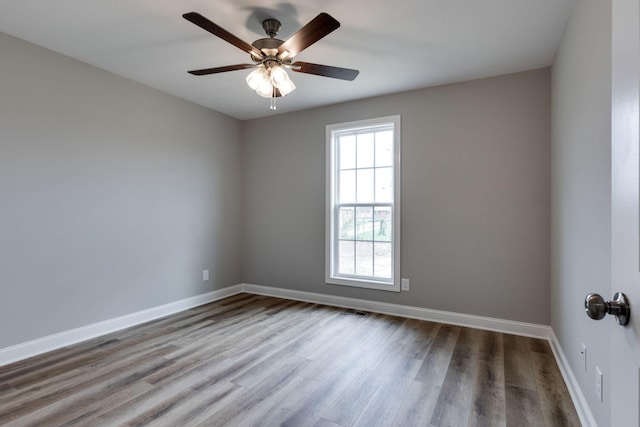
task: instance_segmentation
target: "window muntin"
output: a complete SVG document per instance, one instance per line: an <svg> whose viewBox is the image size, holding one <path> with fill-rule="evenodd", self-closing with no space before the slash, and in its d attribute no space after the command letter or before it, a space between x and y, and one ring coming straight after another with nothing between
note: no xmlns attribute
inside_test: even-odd
<svg viewBox="0 0 640 427"><path fill-rule="evenodd" d="M400 176L400 116L327 126L327 266L326 283L399 291L400 244L399 240Z"/></svg>

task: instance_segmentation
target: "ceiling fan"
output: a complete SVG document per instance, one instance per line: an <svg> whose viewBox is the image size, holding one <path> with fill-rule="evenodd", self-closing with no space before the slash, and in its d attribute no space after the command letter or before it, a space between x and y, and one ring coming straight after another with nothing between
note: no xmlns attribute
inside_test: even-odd
<svg viewBox="0 0 640 427"><path fill-rule="evenodd" d="M318 41L339 27L340 23L327 13L321 13L285 41L276 38L277 33L280 29L281 23L275 19L267 19L262 22L263 29L269 37L256 40L250 45L200 14L195 12L190 12L183 15L185 19L242 50L249 53L252 64L240 64L187 71L191 74L199 76L246 69L255 69L246 78L247 84L259 95L271 99L271 109L275 111L275 98L286 95L296 88L284 68L297 72L351 81L355 79L360 72L357 70L297 61L293 63L293 58L305 49Z"/></svg>

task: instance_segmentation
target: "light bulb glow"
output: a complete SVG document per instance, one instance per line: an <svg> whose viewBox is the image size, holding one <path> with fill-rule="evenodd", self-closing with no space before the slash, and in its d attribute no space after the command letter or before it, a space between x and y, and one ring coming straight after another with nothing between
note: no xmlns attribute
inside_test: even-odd
<svg viewBox="0 0 640 427"><path fill-rule="evenodd" d="M272 68L271 67L270 73L271 81L274 86L279 87L279 84L284 81L289 79L287 74L285 70L281 67L280 66L276 66Z"/></svg>
<svg viewBox="0 0 640 427"><path fill-rule="evenodd" d="M282 96L285 96L291 92L296 89L296 87L293 82L290 79L286 78L288 79L284 81L279 84L278 88Z"/></svg>
<svg viewBox="0 0 640 427"><path fill-rule="evenodd" d="M269 98L273 96L273 87L269 79L264 79L256 90L256 93L260 96L264 97Z"/></svg>
<svg viewBox="0 0 640 427"><path fill-rule="evenodd" d="M267 80L266 71L264 67L258 67L247 76L246 81L250 88L254 90L257 90L263 82L263 81Z"/></svg>
<svg viewBox="0 0 640 427"><path fill-rule="evenodd" d="M291 92L296 88L286 72L283 67L277 66L270 69L270 75L271 83L277 88L278 88L282 96L285 96Z"/></svg>

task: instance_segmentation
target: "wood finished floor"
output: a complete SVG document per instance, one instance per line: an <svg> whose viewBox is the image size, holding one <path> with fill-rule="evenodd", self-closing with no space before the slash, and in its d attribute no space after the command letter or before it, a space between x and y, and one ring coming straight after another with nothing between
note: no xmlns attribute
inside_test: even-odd
<svg viewBox="0 0 640 427"><path fill-rule="evenodd" d="M580 426L579 420L547 342L524 337L370 313L365 316L348 310L269 297L241 294L214 303L0 368L0 425L7 426L323 426Z"/></svg>

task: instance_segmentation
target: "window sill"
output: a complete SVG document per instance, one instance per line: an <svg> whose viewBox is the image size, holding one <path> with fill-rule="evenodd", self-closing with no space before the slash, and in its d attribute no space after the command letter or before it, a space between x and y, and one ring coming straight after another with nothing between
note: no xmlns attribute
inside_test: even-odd
<svg viewBox="0 0 640 427"><path fill-rule="evenodd" d="M325 280L327 284L371 289L378 290L388 291L393 292L400 292L400 284L365 280L350 279L342 278L330 277Z"/></svg>

